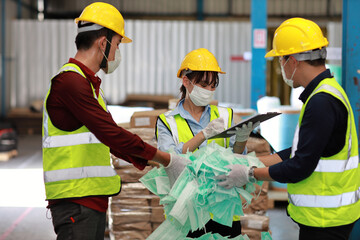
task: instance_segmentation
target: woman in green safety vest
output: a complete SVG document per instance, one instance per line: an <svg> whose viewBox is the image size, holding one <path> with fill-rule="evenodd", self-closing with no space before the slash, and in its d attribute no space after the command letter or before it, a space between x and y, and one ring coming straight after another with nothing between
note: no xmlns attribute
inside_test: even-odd
<svg viewBox="0 0 360 240"><path fill-rule="evenodd" d="M174 151L181 154L190 151L195 151L200 148L213 141L223 147L232 147L235 153L246 154L246 143L250 133L259 124L254 124L250 123L238 129L235 136L230 138L222 138L208 139L211 137L225 130L233 125L233 112L231 108L227 108L210 105L219 82L218 73L225 74L220 68L216 59L213 54L206 49L201 48L189 52L184 58L178 71L177 76L182 79L182 84L180 91L182 95L177 105L174 109L162 114L158 118L156 128L156 135L158 142L158 148L163 151ZM233 226L230 228L211 220L204 226L207 232L219 233L224 236L229 236L234 237L241 234L241 226L239 216L234 216ZM203 228L194 232L189 232L188 237L198 237L206 233Z"/></svg>

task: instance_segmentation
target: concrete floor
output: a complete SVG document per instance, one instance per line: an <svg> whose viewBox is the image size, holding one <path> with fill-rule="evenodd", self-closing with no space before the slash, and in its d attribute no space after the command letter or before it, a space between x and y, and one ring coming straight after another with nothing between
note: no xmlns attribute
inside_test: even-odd
<svg viewBox="0 0 360 240"><path fill-rule="evenodd" d="M4 162L0 162L0 240L18 240L22 239L31 240L49 240L56 239L53 229L50 217L50 212L47 212L42 175L41 135L31 135L29 136L19 136L18 156L9 160ZM279 206L266 212L270 218L270 228L274 240L296 240L298 235L298 227L286 215L284 206Z"/></svg>

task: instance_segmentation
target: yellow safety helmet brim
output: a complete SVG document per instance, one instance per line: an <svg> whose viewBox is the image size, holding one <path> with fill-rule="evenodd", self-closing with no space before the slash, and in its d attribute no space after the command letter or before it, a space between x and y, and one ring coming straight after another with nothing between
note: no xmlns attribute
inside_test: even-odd
<svg viewBox="0 0 360 240"><path fill-rule="evenodd" d="M183 70L200 71L210 71L217 72L223 74L227 72L223 72L219 66L217 61L215 57L211 52L204 48L199 48L188 53L183 60L179 69L177 73L177 77L180 78L182 77L181 74Z"/></svg>
<svg viewBox="0 0 360 240"><path fill-rule="evenodd" d="M266 53L265 58L270 57L285 56L308 51L328 46L328 40L324 37L322 32L320 28L317 24L312 21L306 19L300 18L292 18L285 21L276 29L273 41L273 49Z"/></svg>
<svg viewBox="0 0 360 240"><path fill-rule="evenodd" d="M80 21L91 22L112 30L118 34L122 37L121 43L129 43L133 41L125 35L124 24L125 26L124 20L121 14L115 7L110 4L101 2L96 2L89 5L84 9L79 17L75 19L75 23L78 23Z"/></svg>

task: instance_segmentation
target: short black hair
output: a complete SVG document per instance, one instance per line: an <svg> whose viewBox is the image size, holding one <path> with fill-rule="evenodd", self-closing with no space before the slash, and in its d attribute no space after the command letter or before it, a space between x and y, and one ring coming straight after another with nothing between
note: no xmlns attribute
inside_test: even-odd
<svg viewBox="0 0 360 240"><path fill-rule="evenodd" d="M203 84L211 86L216 88L219 84L219 79L218 72L208 71L193 71L193 72L186 74L186 76L190 81L194 81L194 84ZM186 89L184 85L181 85L180 90L181 96L180 100L184 99L186 95ZM212 79L211 81L209 80L211 75L212 75ZM203 81L203 78L205 78L205 81Z"/></svg>
<svg viewBox="0 0 360 240"><path fill-rule="evenodd" d="M195 84L202 83L216 88L217 87L219 83L219 79L218 72L208 71L194 71L185 75L192 81L193 80ZM212 79L210 82L210 77L212 74ZM205 78L205 81L202 80Z"/></svg>
<svg viewBox="0 0 360 240"><path fill-rule="evenodd" d="M76 37L75 42L77 49L78 50L88 50L92 46L96 39L103 36L107 36L109 30L111 33L111 38L115 35L115 32L109 29L105 28L100 28L102 29L92 31L88 31L79 33L78 34ZM109 39L107 40L111 41L111 39Z"/></svg>
<svg viewBox="0 0 360 240"><path fill-rule="evenodd" d="M305 62L312 66L321 66L325 65L326 61L326 59L318 59L314 60L305 60Z"/></svg>

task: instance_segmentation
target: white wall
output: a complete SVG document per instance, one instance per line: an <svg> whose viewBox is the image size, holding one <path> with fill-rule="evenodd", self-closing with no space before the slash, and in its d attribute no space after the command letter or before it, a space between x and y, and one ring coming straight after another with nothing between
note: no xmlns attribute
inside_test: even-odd
<svg viewBox="0 0 360 240"><path fill-rule="evenodd" d="M215 97L220 101L241 104L246 108L250 106L250 62L231 62L231 55L241 55L246 51L250 51L250 32L251 26L249 22L154 21L127 20L125 28L126 35L133 39L133 43L127 44L121 44L122 62L117 70L109 75L105 75L100 70L99 74L103 81L102 87L108 102L112 104L122 103L128 93L161 94L172 94L177 96L179 92L180 82L176 75L177 71L184 56L191 50L202 47L207 48L217 57L220 67L228 73L220 76L220 84ZM74 56L76 51L74 41L76 34L76 26L73 21L65 20L49 20L42 22L30 20L13 20L11 30L11 70L8 74L11 88L10 99L10 107L27 107L31 101L43 98L47 91L50 79L69 58Z"/></svg>

